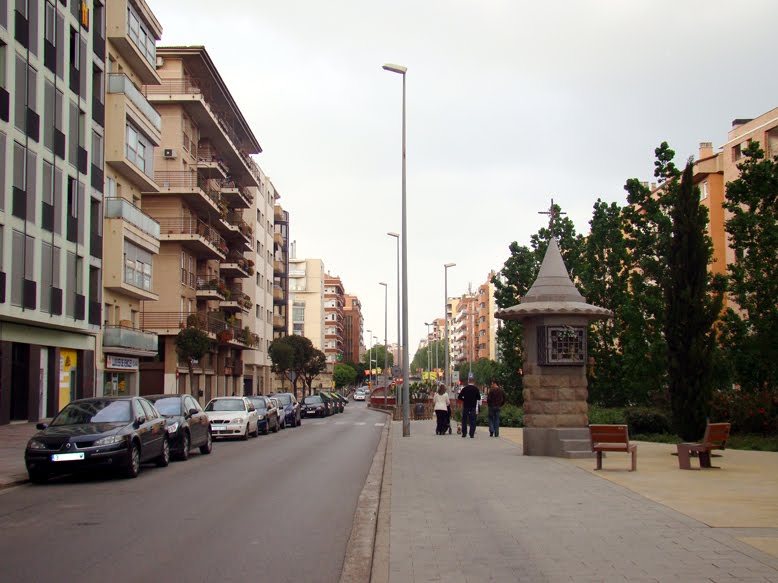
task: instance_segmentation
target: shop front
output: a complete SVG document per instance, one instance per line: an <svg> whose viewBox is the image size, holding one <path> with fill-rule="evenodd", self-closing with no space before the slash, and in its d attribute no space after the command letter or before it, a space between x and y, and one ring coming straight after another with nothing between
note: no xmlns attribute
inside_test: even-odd
<svg viewBox="0 0 778 583"><path fill-rule="evenodd" d="M105 354L105 365L103 373L103 396L125 396L138 395L139 361L139 357L134 357L121 355Z"/></svg>

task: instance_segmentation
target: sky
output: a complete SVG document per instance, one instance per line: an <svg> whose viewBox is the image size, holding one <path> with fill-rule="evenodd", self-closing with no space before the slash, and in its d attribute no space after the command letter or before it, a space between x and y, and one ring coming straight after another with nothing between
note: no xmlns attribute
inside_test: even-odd
<svg viewBox="0 0 778 583"><path fill-rule="evenodd" d="M383 344L385 307L383 282L388 283L388 343L397 342L397 241L385 234L401 228L401 158L402 76L381 70L384 63L406 65L408 305L411 359L431 320L444 315L444 263L457 263L447 271L449 296L457 296L482 283L508 259L510 242L525 243L548 219L537 212L548 209L552 197L585 235L596 199L625 204L624 183L630 178L653 181L653 150L664 140L676 151L678 165L696 154L699 142L711 141L716 149L724 143L733 118L752 118L778 106L778 77L775 73L775 24L778 20L778 3L773 0L337 0L313 0L146 0L164 28L161 45L204 45L264 150L255 158L281 195L280 203L290 214L290 238L296 242L296 257L320 257L330 274L341 276L346 292L360 297L367 330Z"/></svg>

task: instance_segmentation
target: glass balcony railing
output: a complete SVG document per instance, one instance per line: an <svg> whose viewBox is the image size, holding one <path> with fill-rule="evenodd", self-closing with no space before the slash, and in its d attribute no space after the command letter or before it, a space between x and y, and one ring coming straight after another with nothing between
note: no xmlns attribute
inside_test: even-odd
<svg viewBox="0 0 778 583"><path fill-rule="evenodd" d="M125 199L118 197L105 197L105 218L122 218L156 239L160 239L160 227L159 223L146 214L140 209Z"/></svg>
<svg viewBox="0 0 778 583"><path fill-rule="evenodd" d="M121 73L113 73L108 75L108 82L107 93L122 93L141 111L157 130L161 132L161 116L154 108L144 96L135 86L125 74Z"/></svg>
<svg viewBox="0 0 778 583"><path fill-rule="evenodd" d="M150 351L158 351L158 334L120 326L105 326L103 330L103 347L123 348Z"/></svg>

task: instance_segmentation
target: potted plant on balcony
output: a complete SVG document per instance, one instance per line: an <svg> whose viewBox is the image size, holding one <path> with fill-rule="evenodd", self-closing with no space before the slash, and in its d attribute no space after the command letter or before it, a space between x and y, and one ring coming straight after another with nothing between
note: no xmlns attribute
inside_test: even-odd
<svg viewBox="0 0 778 583"><path fill-rule="evenodd" d="M225 344L233 340L234 336L231 329L225 329L217 332L217 339L220 344Z"/></svg>

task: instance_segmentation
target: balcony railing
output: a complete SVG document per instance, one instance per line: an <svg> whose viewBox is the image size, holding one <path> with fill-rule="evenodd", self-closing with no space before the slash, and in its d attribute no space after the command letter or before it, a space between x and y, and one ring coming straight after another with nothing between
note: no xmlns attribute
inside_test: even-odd
<svg viewBox="0 0 778 583"><path fill-rule="evenodd" d="M154 180L161 188L174 190L178 188L193 189L199 189L217 205L219 204L220 196L218 185L212 180L208 180L198 176L197 172L189 171L156 171L154 175Z"/></svg>
<svg viewBox="0 0 778 583"><path fill-rule="evenodd" d="M223 279L210 277L212 278L201 276L197 276L196 283L196 291L212 291L220 296L224 297L228 289Z"/></svg>
<svg viewBox="0 0 778 583"><path fill-rule="evenodd" d="M157 239L160 237L160 224L132 203L121 197L105 197L105 218L122 218L139 229L143 232Z"/></svg>
<svg viewBox="0 0 778 583"><path fill-rule="evenodd" d="M206 240L224 254L228 253L229 249L225 241L213 227L199 219L193 218L184 219L176 218L159 218L160 234L171 235L198 235Z"/></svg>
<svg viewBox="0 0 778 583"><path fill-rule="evenodd" d="M103 347L123 348L156 352L158 349L158 338L157 334L138 329L129 328L121 326L110 325L103 328Z"/></svg>
<svg viewBox="0 0 778 583"><path fill-rule="evenodd" d="M122 73L110 73L108 77L107 93L114 94L119 93L123 94L138 108L157 130L161 132L161 116L126 75Z"/></svg>
<svg viewBox="0 0 778 583"><path fill-rule="evenodd" d="M195 313L179 312L141 312L140 316L141 326L144 330L165 329L182 329L190 325L194 325L208 333L214 334L218 342L224 344L235 342L251 348L258 346L259 342L259 336L244 328L230 325L223 320L206 313L199 312Z"/></svg>
<svg viewBox="0 0 778 583"><path fill-rule="evenodd" d="M233 211L228 214L227 218L227 222L238 227L240 232L247 238L251 239L253 235L253 230L242 218L241 214Z"/></svg>

